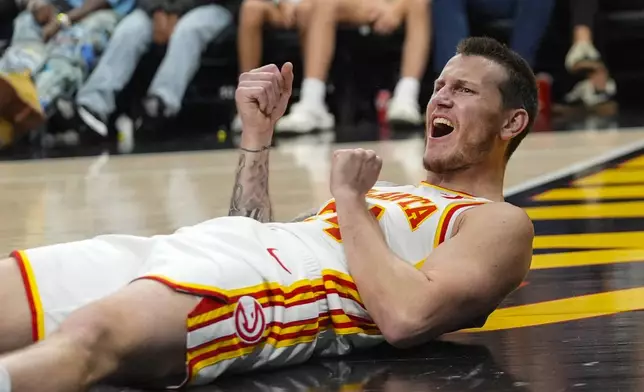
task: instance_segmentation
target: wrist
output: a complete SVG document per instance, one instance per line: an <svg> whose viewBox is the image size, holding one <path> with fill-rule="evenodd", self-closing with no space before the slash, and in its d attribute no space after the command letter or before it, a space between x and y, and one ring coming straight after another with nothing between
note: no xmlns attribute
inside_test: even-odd
<svg viewBox="0 0 644 392"><path fill-rule="evenodd" d="M271 145L271 137L262 137L246 135L242 134L241 141L239 147L244 149L253 150L267 150Z"/></svg>
<svg viewBox="0 0 644 392"><path fill-rule="evenodd" d="M334 196L337 205L341 204L342 205L352 206L351 207L361 204L365 204L365 195L362 195L355 191L351 190L342 190L337 192Z"/></svg>

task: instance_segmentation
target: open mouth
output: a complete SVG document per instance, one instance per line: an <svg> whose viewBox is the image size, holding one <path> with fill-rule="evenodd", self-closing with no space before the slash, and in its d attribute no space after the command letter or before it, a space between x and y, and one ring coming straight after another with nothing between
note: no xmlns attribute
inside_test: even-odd
<svg viewBox="0 0 644 392"><path fill-rule="evenodd" d="M445 118L439 117L433 118L431 137L434 138L440 138L448 135L454 130L454 126L452 122Z"/></svg>

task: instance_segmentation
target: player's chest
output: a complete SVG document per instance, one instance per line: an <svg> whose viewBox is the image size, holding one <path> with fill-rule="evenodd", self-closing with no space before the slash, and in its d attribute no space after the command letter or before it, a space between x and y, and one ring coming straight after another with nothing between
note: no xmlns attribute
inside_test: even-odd
<svg viewBox="0 0 644 392"><path fill-rule="evenodd" d="M411 232L415 232L421 229L431 229L435 228L439 221L446 204L445 202L429 195L396 191L371 190L367 195L366 200L370 207L372 213L378 220L385 219L386 226Z"/></svg>

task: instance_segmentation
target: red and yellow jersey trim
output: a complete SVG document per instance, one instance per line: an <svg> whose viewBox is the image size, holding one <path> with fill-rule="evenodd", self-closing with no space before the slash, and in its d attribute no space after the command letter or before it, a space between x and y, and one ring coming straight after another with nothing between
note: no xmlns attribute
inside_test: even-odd
<svg viewBox="0 0 644 392"><path fill-rule="evenodd" d="M313 303L326 299L327 295L334 294L341 298L350 300L364 309L355 284L349 275L333 270L323 270L321 279L301 280L287 286L273 282L232 290L180 283L158 275L145 276L140 278L155 280L177 290L205 297L189 315L187 321L188 332L193 332L233 317L237 300L244 296L253 296L263 308L282 307L286 308ZM267 323L262 340L253 344L244 342L234 333L219 337L188 350L187 357L189 380L193 380L201 370L225 360L241 357L267 345L279 348L313 342L320 332L331 329L336 335L364 334L369 335L380 335L380 331L372 320L349 314L340 309L331 309L313 318L285 323L275 321Z"/></svg>
<svg viewBox="0 0 644 392"><path fill-rule="evenodd" d="M447 206L444 210L440 218L437 226L438 228L434 238L434 248L438 247L442 243L446 240L449 229L450 224L454 219L455 214L460 210L474 206L484 204L486 203L483 201L476 201L478 202L456 203Z"/></svg>
<svg viewBox="0 0 644 392"><path fill-rule="evenodd" d="M13 251L10 256L17 260L23 281L31 314L32 334L33 342L37 342L45 338L44 313L40 295L35 277L28 257L24 251Z"/></svg>

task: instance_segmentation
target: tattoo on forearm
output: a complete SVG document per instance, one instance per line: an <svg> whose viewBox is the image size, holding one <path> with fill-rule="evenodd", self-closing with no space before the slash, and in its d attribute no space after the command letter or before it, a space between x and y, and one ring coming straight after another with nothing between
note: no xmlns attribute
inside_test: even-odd
<svg viewBox="0 0 644 392"><path fill-rule="evenodd" d="M261 222L269 222L273 221L273 215L268 188L268 171L269 167L268 150L260 153L248 153L242 152L239 159L229 211L229 216L243 216L251 218Z"/></svg>

